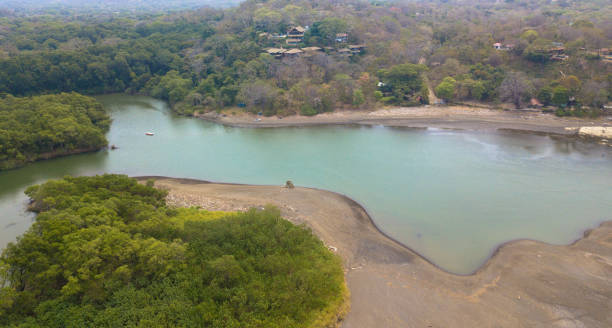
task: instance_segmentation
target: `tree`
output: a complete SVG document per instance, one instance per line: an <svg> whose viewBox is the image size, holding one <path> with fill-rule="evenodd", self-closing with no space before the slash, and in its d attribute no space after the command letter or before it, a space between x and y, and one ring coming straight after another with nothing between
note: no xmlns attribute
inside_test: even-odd
<svg viewBox="0 0 612 328"><path fill-rule="evenodd" d="M435 88L436 95L446 101L451 101L454 97L455 94L456 80L451 77L445 77L441 83Z"/></svg>
<svg viewBox="0 0 612 328"><path fill-rule="evenodd" d="M267 115L272 115L275 113L274 108L274 104L276 99L279 95L278 89L267 82L263 80L258 80L253 82L249 82L241 86L238 96L239 101L243 102L252 111L256 112L261 110Z"/></svg>
<svg viewBox="0 0 612 328"><path fill-rule="evenodd" d="M538 32L534 30L526 30L521 36L522 39L526 40L530 43L531 43L536 40L539 36Z"/></svg>
<svg viewBox="0 0 612 328"><path fill-rule="evenodd" d="M520 108L523 100L531 94L533 88L529 80L525 74L521 72L509 72L506 77L503 81L500 86L500 96L503 101L509 101L513 103L516 108Z"/></svg>
<svg viewBox="0 0 612 328"><path fill-rule="evenodd" d="M31 228L14 243L9 244L0 255L0 327L284 327L307 328L317 321L322 327L332 326L338 322L337 314L348 298L340 258L329 251L311 231L282 219L278 209L270 207L240 213L203 211L197 208L176 208L167 206L165 200L167 192L140 183L134 179L118 175L105 175L92 177L64 178L28 188L25 193L33 200L31 208L38 213Z"/></svg>
<svg viewBox="0 0 612 328"><path fill-rule="evenodd" d="M327 42L327 44L333 44L338 33L343 33L347 32L348 26L345 20L335 17L328 17L319 22L314 23L309 34L313 36L319 37Z"/></svg>
<svg viewBox="0 0 612 328"><path fill-rule="evenodd" d="M426 69L426 67L422 65L408 64L399 64L387 69L381 70L377 73L382 79L384 84L381 88L381 91L391 93L393 96L393 102L404 105L415 105L427 102L426 94L427 90L422 74Z"/></svg>
<svg viewBox="0 0 612 328"><path fill-rule="evenodd" d="M580 89L581 89L582 83L577 77L573 75L571 75L564 77L559 83L569 91L570 95L575 96L579 93Z"/></svg>
<svg viewBox="0 0 612 328"><path fill-rule="evenodd" d="M357 107L358 107L364 104L365 102L365 98L363 93L360 89L356 89L353 93L353 105Z"/></svg>
<svg viewBox="0 0 612 328"><path fill-rule="evenodd" d="M551 104L552 100L553 92L552 88L548 86L545 86L538 91L537 98L542 104L546 106L550 104Z"/></svg>
<svg viewBox="0 0 612 328"><path fill-rule="evenodd" d="M553 104L560 107L564 107L568 104L570 95L568 89L562 86L558 86L553 89L552 99L551 100Z"/></svg>

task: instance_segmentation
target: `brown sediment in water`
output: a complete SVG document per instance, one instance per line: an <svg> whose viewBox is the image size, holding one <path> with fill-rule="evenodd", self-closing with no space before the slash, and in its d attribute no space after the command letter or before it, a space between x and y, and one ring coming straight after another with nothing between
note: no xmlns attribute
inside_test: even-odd
<svg viewBox="0 0 612 328"><path fill-rule="evenodd" d="M348 197L328 191L297 187L291 190L280 186L261 186L211 183L197 180L156 177L142 177L156 179L155 186L169 190L168 203L178 206L200 206L205 209L232 211L273 204L279 208L285 218L297 224L306 224L326 245L334 247L343 260L348 286L351 292L351 310L343 322L343 327L612 327L612 222L607 222L585 233L584 237L570 245L558 246L530 240L515 241L503 244L481 268L471 275L461 276L445 272L408 248L387 236L378 229L364 208Z"/></svg>

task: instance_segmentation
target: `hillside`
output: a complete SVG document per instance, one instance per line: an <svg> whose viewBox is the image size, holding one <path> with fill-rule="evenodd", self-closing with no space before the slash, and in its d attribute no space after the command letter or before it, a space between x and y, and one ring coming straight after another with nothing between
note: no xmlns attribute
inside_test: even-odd
<svg viewBox="0 0 612 328"><path fill-rule="evenodd" d="M515 103L516 107L557 108L557 115L597 116L612 97L612 21L612 4L603 0L579 1L526 0L522 1L432 1L424 2L398 1L370 2L353 0L335 1L312 0L278 1L246 1L236 8L191 10L166 14L120 14L102 16L55 14L27 17L8 16L0 21L0 91L16 95L28 95L46 92L77 91L87 93L128 92L146 94L169 101L177 112L186 114L236 107L264 115L315 114L341 108L367 108L385 105L417 105L430 103L425 74L438 97L447 102Z"/></svg>

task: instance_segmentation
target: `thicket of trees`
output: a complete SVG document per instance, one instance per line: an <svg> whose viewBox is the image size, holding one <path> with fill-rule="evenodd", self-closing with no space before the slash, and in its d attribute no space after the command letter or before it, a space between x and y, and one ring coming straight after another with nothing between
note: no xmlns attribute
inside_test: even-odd
<svg viewBox="0 0 612 328"><path fill-rule="evenodd" d="M298 112L309 115L341 108L357 108L382 104L412 105L428 102L420 77L426 74L434 90L449 76L440 89L440 97L448 101L475 101L494 102L507 101L505 86L521 71L526 84L518 103L521 107L534 96L543 104L562 108L565 114L579 113L584 105L596 110L612 99L612 60L607 60L601 48L612 48L612 7L607 0L574 1L525 0L509 1L478 0L469 2L454 0L415 2L410 1L308 0L285 0L263 1L247 0L238 7L224 10L206 9L167 14L121 14L114 16L67 15L7 16L0 19L0 91L18 95L29 95L44 92L76 91L85 93L126 92L149 94L169 101L176 112L187 114L238 106L267 115L286 115ZM309 26L299 47L315 46L331 48L308 56L288 56L279 60L265 53L266 48L286 46L285 40L274 37L294 25ZM414 88L400 94L384 85L385 73L409 64L418 65L420 74L409 74L403 77ZM335 51L349 44L365 44L364 53L344 57ZM348 42L339 44L335 39L337 33L348 33ZM550 52L560 46L564 48L562 57L553 57ZM500 43L503 49L494 49L494 43Z"/></svg>
<svg viewBox="0 0 612 328"><path fill-rule="evenodd" d="M165 203L166 192L141 184L125 176L105 175L93 177L66 178L30 188L25 192L32 200L31 208L38 213L35 223L17 242L8 245L0 258L0 326L18 327L324 327L336 321L338 313L345 305L347 293L340 259L329 251L310 231L282 219L277 209L253 210L243 213L209 212L193 208L185 209L169 208Z"/></svg>
<svg viewBox="0 0 612 328"><path fill-rule="evenodd" d="M13 168L38 159L76 152L89 151L99 149L107 145L105 134L110 127L110 118L100 104L95 99L75 93L61 93L63 94L38 96L27 98L19 98L8 95L0 95L0 170Z"/></svg>

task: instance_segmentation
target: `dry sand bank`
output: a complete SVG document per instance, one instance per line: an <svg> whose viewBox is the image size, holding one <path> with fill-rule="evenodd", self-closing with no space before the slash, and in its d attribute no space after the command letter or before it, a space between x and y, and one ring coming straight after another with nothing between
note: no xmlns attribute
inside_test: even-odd
<svg viewBox="0 0 612 328"><path fill-rule="evenodd" d="M226 111L222 114L212 113L197 115L197 117L210 121L230 126L243 127L278 127L324 125L352 124L397 126L421 128L441 128L475 130L493 130L504 129L568 135L577 134L577 128L587 126L612 126L612 122L602 118L594 120L571 118L560 118L553 115L532 111L508 111L462 106L423 106L421 107L395 108L381 109L373 111L351 110L341 110L309 117L296 115L283 118L273 117L263 117L241 112L232 115L232 111Z"/></svg>
<svg viewBox="0 0 612 328"><path fill-rule="evenodd" d="M242 210L267 204L277 205L287 219L298 224L305 224L328 245L336 248L339 255L343 258L348 286L351 292L351 309L342 327L612 327L612 222L608 222L585 234L584 238L568 246L555 246L539 242L526 240L507 243L498 249L490 260L472 276L458 276L442 271L411 250L388 238L377 229L366 212L360 205L346 197L332 192L303 188L288 189L277 186L263 186L220 184L184 179L157 178L155 186L169 189L169 203L179 206L199 206L212 210Z"/></svg>

